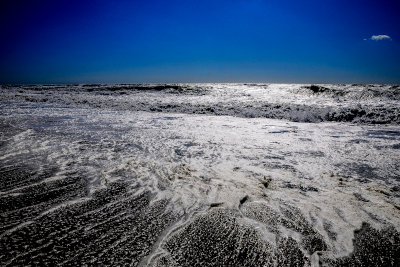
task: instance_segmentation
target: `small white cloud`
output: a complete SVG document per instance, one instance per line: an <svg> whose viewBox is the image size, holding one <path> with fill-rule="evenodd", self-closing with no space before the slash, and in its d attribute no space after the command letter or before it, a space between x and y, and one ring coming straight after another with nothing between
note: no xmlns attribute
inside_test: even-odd
<svg viewBox="0 0 400 267"><path fill-rule="evenodd" d="M374 35L369 39L372 40L376 41L387 40L391 40L391 37L387 35Z"/></svg>

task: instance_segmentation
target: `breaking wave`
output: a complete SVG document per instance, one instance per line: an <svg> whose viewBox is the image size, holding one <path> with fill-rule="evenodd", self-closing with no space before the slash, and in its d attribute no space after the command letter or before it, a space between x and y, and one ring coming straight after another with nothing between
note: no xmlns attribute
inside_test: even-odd
<svg viewBox="0 0 400 267"><path fill-rule="evenodd" d="M347 122L367 124L400 124L400 88L396 85L290 85L268 84L139 84L133 85L122 84L118 85L68 85L2 86L2 101L9 101L22 100L28 102L48 103L64 105L95 107L119 110L216 115L224 115L248 118L263 118L282 119L299 122L321 122L326 121Z"/></svg>

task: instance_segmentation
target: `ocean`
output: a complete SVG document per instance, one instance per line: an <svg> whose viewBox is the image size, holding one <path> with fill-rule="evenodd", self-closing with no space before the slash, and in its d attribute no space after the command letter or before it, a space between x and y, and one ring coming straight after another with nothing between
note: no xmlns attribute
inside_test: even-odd
<svg viewBox="0 0 400 267"><path fill-rule="evenodd" d="M400 85L328 84L314 85L308 84L211 83L207 84L119 84L57 85L2 85L0 89L0 266L32 265L230 266L335 266L347 264L393 266L400 265Z"/></svg>

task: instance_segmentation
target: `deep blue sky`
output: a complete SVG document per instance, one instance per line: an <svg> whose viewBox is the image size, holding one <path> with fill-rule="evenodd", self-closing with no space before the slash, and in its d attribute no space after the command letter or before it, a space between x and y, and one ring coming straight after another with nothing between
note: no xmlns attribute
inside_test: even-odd
<svg viewBox="0 0 400 267"><path fill-rule="evenodd" d="M123 83L146 82L253 82L357 83L400 83L400 0L385 1L351 0L306 0L302 1L266 0L186 0L158 1L154 0L132 1L20 1L0 1L0 83ZM375 41L368 39L373 35L390 35L391 40Z"/></svg>

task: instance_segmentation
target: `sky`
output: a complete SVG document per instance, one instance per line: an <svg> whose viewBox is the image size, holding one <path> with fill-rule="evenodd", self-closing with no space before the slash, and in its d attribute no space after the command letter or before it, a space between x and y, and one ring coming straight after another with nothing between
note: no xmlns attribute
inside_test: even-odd
<svg viewBox="0 0 400 267"><path fill-rule="evenodd" d="M0 2L0 84L49 83L129 83L214 82L325 83L400 83L400 0L317 0L292 1L288 0L173 0L89 1L61 0L55 1L41 0L31 1L16 0Z"/></svg>

